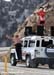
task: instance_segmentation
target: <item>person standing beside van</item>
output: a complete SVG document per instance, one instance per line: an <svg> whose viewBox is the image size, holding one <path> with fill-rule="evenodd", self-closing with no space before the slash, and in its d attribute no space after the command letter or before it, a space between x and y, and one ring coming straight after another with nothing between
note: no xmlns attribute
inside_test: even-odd
<svg viewBox="0 0 54 75"><path fill-rule="evenodd" d="M7 35L6 34L6 38L10 39L11 41L12 39L13 45L14 46L15 46L18 58L18 60L22 60L22 52L21 48L22 46L21 41L19 37L19 35L14 35L16 36L11 37Z"/></svg>

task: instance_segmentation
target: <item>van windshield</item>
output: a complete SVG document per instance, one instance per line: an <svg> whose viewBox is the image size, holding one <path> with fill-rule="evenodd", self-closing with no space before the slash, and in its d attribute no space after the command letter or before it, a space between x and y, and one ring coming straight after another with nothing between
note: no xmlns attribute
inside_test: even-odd
<svg viewBox="0 0 54 75"><path fill-rule="evenodd" d="M28 47L34 47L35 45L35 41L31 40L29 40L29 44Z"/></svg>

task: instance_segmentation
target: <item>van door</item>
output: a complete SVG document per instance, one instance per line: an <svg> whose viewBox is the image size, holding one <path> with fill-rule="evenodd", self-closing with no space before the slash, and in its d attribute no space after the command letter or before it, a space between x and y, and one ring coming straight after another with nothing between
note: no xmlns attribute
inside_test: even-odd
<svg viewBox="0 0 54 75"><path fill-rule="evenodd" d="M36 40L36 50L35 48L36 52L35 51L36 55L36 58L39 58L40 56L41 44L41 40L37 39Z"/></svg>
<svg viewBox="0 0 54 75"><path fill-rule="evenodd" d="M33 50L33 49L35 46L35 40L29 40L28 47L29 51Z"/></svg>
<svg viewBox="0 0 54 75"><path fill-rule="evenodd" d="M28 47L28 40L23 40L22 49L22 59L25 60L26 58L25 59L27 49Z"/></svg>
<svg viewBox="0 0 54 75"><path fill-rule="evenodd" d="M52 44L52 40L47 39L49 40L42 39L41 40L37 40L36 43L36 57L41 58L46 58L47 57L45 53L47 53L45 51L46 47L50 44Z"/></svg>
<svg viewBox="0 0 54 75"><path fill-rule="evenodd" d="M31 54L31 58L33 59L34 58L34 54L35 46L35 40L29 40L28 46L27 50L28 48L27 53L30 54Z"/></svg>

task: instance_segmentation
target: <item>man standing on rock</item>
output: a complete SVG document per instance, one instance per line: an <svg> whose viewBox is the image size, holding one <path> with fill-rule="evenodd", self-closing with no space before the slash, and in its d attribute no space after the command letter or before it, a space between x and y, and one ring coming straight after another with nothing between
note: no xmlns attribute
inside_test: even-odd
<svg viewBox="0 0 54 75"><path fill-rule="evenodd" d="M38 18L37 21L37 34L39 35L43 35L44 28L45 22L45 18L46 12L43 7L39 7L41 8L37 11L33 13L36 13Z"/></svg>
<svg viewBox="0 0 54 75"><path fill-rule="evenodd" d="M43 7L39 7L41 8L37 11L33 13L36 13L38 17L37 24L42 25L46 24L45 23L45 18L46 12Z"/></svg>

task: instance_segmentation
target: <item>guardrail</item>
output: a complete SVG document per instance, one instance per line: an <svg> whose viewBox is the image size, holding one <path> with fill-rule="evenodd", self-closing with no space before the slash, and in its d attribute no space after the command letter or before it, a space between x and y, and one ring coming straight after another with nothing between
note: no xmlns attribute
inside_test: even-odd
<svg viewBox="0 0 54 75"><path fill-rule="evenodd" d="M7 55L10 50L11 47L0 47L0 57L6 55Z"/></svg>
<svg viewBox="0 0 54 75"><path fill-rule="evenodd" d="M9 47L0 47L0 50L4 50L2 51L8 50L11 48Z"/></svg>

